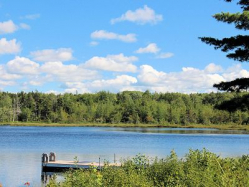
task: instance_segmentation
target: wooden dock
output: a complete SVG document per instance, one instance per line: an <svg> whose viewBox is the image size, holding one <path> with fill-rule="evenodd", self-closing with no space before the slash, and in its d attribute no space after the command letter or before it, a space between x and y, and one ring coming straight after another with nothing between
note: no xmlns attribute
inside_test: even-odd
<svg viewBox="0 0 249 187"><path fill-rule="evenodd" d="M93 167L100 170L104 165L103 163L91 162L84 161L82 162L67 161L61 160L56 161L43 163L42 164L42 172L57 172L67 170L71 168L72 169L89 169ZM115 163L117 164L111 163L113 164L107 164L110 166L120 166L120 164Z"/></svg>
<svg viewBox="0 0 249 187"><path fill-rule="evenodd" d="M47 154L43 154L42 157L42 161L41 170L42 174L45 172L59 172L69 170L70 168L73 169L89 169L94 167L99 170L106 164L100 162L100 158L99 157L99 162L81 161L72 161L56 160L56 158L55 153L50 153L49 158ZM112 166L120 167L119 166L121 165L117 163L110 163L107 165Z"/></svg>

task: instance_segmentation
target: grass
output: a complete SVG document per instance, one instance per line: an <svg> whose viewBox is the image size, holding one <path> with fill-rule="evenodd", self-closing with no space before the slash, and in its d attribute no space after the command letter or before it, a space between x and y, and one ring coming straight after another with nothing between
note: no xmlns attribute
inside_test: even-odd
<svg viewBox="0 0 249 187"><path fill-rule="evenodd" d="M223 130L242 130L249 131L249 125L228 124L226 125L213 125L193 124L189 125L173 124L172 125L168 124L163 125L159 124L146 124L138 123L140 124L122 123L113 124L109 123L54 123L36 122L8 122L4 123L0 123L0 126L6 125L13 126L27 126L46 127L137 127L144 128L149 127L153 128L160 127L181 128L213 128Z"/></svg>

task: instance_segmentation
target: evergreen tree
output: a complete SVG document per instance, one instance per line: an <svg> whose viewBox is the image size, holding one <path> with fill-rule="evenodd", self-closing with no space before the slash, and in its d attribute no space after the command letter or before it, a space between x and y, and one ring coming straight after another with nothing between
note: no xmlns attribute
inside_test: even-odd
<svg viewBox="0 0 249 187"><path fill-rule="evenodd" d="M214 84L214 87L218 88L217 89L222 91L233 92L248 91L249 87L249 78L239 78L237 79L236 79L232 81L226 82L222 82L218 84Z"/></svg>
<svg viewBox="0 0 249 187"><path fill-rule="evenodd" d="M238 36L233 36L229 38L218 39L210 37L200 37L201 41L202 41L210 45L216 46L215 47L215 49L220 49L224 52L228 52L227 57L242 62L249 62L249 35L236 35ZM216 14L213 17L218 21L224 22L230 24L235 24L235 28L246 31L249 30L249 0L240 0L237 4L241 6L243 12L239 13L228 13L230 12L224 13L224 12ZM231 2L233 0L224 0L227 2Z"/></svg>
<svg viewBox="0 0 249 187"><path fill-rule="evenodd" d="M236 60L242 62L249 62L249 35L239 35L235 36L232 36L228 38L218 39L210 37L200 37L201 41L207 44L212 45L213 45L215 49L220 49L224 52L228 53L227 56L228 58ZM224 12L216 14L213 17L218 21L224 22L230 24L234 24L237 29L246 31L249 30L249 0L239 0L237 4L241 6L242 12L240 13L228 13L230 12L224 13ZM226 85L230 83L223 83L219 86L220 85L214 85L214 87L216 87L220 90L227 91L231 91L228 89L220 89L224 84ZM230 2L234 0L225 0L226 2ZM249 77L245 79L249 80ZM248 81L244 81L245 83Z"/></svg>

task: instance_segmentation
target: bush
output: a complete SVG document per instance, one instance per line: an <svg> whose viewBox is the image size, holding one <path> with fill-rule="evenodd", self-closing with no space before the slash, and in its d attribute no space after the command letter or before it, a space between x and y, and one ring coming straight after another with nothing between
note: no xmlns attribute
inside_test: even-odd
<svg viewBox="0 0 249 187"><path fill-rule="evenodd" d="M78 170L66 172L64 181L60 183L56 182L54 179L49 182L48 187L79 187L83 186L90 187L114 187L118 186L123 187L150 187L159 186L157 187L172 186L187 186L191 187L202 186L217 186L221 187L244 186L249 186L249 155L236 158L222 158L204 149L202 150L190 150L188 154L183 158L179 159L173 150L169 156L163 159L155 158L149 162L148 158L142 155L138 155L134 158L123 161L122 166L120 167L114 167L106 165L100 172L96 168L92 168L89 170Z"/></svg>

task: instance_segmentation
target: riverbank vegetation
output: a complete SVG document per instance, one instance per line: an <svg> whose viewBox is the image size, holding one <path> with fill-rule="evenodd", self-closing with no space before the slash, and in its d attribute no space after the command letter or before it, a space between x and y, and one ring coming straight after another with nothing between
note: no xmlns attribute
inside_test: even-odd
<svg viewBox="0 0 249 187"><path fill-rule="evenodd" d="M81 124L87 126L86 124L96 124L96 126L102 126L99 124L109 124L108 126L115 124L121 124L121 126L137 126L145 124L145 126L167 126L171 125L175 126L212 125L224 125L237 126L241 125L246 126L249 122L249 94L245 92L237 93L214 93L192 94L170 93L156 93L132 91L125 91L117 94L103 91L93 94L59 94L59 95L36 92L28 92L30 93L21 92L16 94L4 92L0 92L0 124L6 124L19 125L25 122L28 124L74 124Z"/></svg>
<svg viewBox="0 0 249 187"><path fill-rule="evenodd" d="M121 167L114 167L106 165L101 171L97 171L95 167L89 170L80 170L70 171L65 174L65 180L61 182L56 182L56 180L51 180L47 187L63 187L94 186L98 187L111 186L139 186L143 187L166 186L217 186L222 187L245 186L249 186L249 155L236 158L222 158L215 154L204 149L194 151L190 150L188 154L182 159L178 158L174 151L171 152L171 155L163 159L150 159L142 155L138 155L132 159L124 160Z"/></svg>

